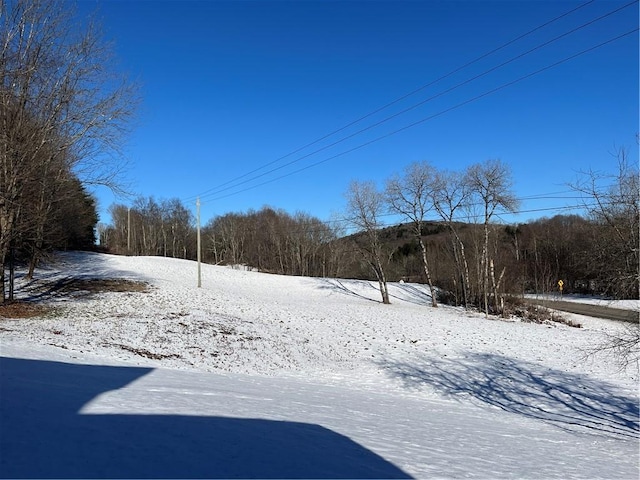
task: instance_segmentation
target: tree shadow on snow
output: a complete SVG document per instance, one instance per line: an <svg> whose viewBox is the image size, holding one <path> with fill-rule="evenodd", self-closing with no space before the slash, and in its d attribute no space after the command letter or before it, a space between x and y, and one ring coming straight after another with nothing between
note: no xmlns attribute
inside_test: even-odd
<svg viewBox="0 0 640 480"><path fill-rule="evenodd" d="M91 282L117 281L141 284L145 282L130 271L115 270L104 255L91 252L58 252L51 261L37 268L33 280L25 280L26 269L19 269L16 273L16 280L24 283L18 287L17 293L21 300L29 302L45 302L64 299L70 296L77 300L87 297L96 292L96 288L85 288ZM139 280L126 280L131 277Z"/></svg>
<svg viewBox="0 0 640 480"><path fill-rule="evenodd" d="M418 305L431 305L432 301L431 294L421 288L411 284L405 283L393 283L389 285L390 295L393 298ZM426 285L422 288L428 288Z"/></svg>
<svg viewBox="0 0 640 480"><path fill-rule="evenodd" d="M83 406L102 393L123 387L148 373L151 369L69 364L47 361L29 360L0 357L0 477L7 478L410 478L407 474L381 457L339 434L317 425L292 422L214 417L166 415L80 414Z"/></svg>
<svg viewBox="0 0 640 480"><path fill-rule="evenodd" d="M509 412L544 421L569 431L590 431L609 436L638 438L640 432L638 399L618 394L614 385L584 376L551 369L545 369L541 366L498 355L474 353L470 352L462 358L448 359L421 358L413 363L384 361L380 365L394 377L402 379L408 387L419 387L427 385L448 396L466 395L487 404Z"/></svg>
<svg viewBox="0 0 640 480"><path fill-rule="evenodd" d="M380 302L359 293L354 289L346 285L342 280L334 278L323 278L323 285L319 288L323 289L327 289L335 292L353 296L377 303L381 303ZM361 291L366 291L364 290L370 291L372 288L379 296L379 290L377 290L369 280L349 280L347 283L352 286L357 285Z"/></svg>
<svg viewBox="0 0 640 480"><path fill-rule="evenodd" d="M345 282L339 279L331 278L324 278L321 288L348 295L353 296L377 303L381 303L380 299L380 292L376 282L367 280L349 280ZM388 284L390 298L419 305L431 305L431 295L424 291L414 285L403 283L392 282ZM370 292L374 299L357 292Z"/></svg>

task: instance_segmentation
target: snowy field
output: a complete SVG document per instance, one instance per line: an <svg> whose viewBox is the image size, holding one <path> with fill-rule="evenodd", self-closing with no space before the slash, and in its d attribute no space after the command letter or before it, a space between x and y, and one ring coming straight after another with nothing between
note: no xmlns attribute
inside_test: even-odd
<svg viewBox="0 0 640 480"><path fill-rule="evenodd" d="M362 281L287 277L203 264L203 288L196 288L196 263L155 257L127 257L72 253L39 270L33 283L19 279L21 295L52 304L54 309L41 317L0 320L0 477L81 478L639 478L640 439L637 368L620 371L610 357L585 357L585 351L625 325L572 314L563 315L582 324L582 329L559 324L543 325L491 318L450 307L431 308L427 290L416 284L391 284L392 305L381 305L376 284ZM62 288L71 277L142 280L150 285L146 292L110 292L94 294Z"/></svg>

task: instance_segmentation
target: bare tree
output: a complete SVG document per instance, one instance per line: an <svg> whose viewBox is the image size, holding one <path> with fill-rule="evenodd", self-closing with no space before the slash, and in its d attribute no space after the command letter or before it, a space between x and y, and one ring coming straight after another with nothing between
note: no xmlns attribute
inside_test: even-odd
<svg viewBox="0 0 640 480"><path fill-rule="evenodd" d="M467 308L470 300L470 279L468 262L464 243L459 233L456 221L458 214L465 208L469 201L470 193L462 175L457 172L436 172L432 192L432 201L435 210L447 225L452 237L452 248L457 274L460 280L464 306Z"/></svg>
<svg viewBox="0 0 640 480"><path fill-rule="evenodd" d="M333 263L337 261L333 252L337 248L333 244L337 236L336 231L314 217L299 211L293 216L284 211L265 206L259 211L251 210L247 213L227 214L210 221L204 228L208 253L215 263L237 264L242 263L263 271L288 275L325 276L327 269L327 260L332 264L328 266L335 270Z"/></svg>
<svg viewBox="0 0 640 480"><path fill-rule="evenodd" d="M595 224L596 228L591 239L593 248L589 253L589 262L596 270L598 289L615 298L626 298L637 299L640 294L640 238L640 191L638 166L630 161L627 149L621 148L614 153L617 163L617 171L610 173L588 170L570 187L583 195L582 204ZM617 333L610 335L599 345L593 348L592 353L610 353L621 367L635 365L637 369L640 356L640 323L634 323Z"/></svg>
<svg viewBox="0 0 640 480"><path fill-rule="evenodd" d="M339 240L346 237L346 227L344 219L340 218L339 214L333 213L330 223L331 227L328 228L322 243L322 265L320 273L322 277L339 277L343 275L348 255L346 242Z"/></svg>
<svg viewBox="0 0 640 480"><path fill-rule="evenodd" d="M188 238L193 235L194 225L194 218L192 214L182 203L179 199L174 198L167 201L162 201L163 229L169 235L171 242L171 256L175 258L187 258L188 248Z"/></svg>
<svg viewBox="0 0 640 480"><path fill-rule="evenodd" d="M435 183L435 170L430 164L423 162L421 163L413 163L406 167L404 174L401 178L395 176L387 181L386 190L386 199L392 211L401 214L412 223L413 232L420 246L422 257L422 263L427 282L430 287L432 306L437 308L437 300L427 257L427 249L422 238L422 232L426 214L433 209L433 191Z"/></svg>
<svg viewBox="0 0 640 480"><path fill-rule="evenodd" d="M482 210L484 231L484 237L480 261L482 274L481 283L485 315L488 315L489 278L490 268L492 261L489 257L489 225L496 211L516 211L519 202L512 190L513 183L510 169L508 165L499 160L487 160L487 161L470 166L465 173L465 181L471 194L477 201ZM496 284L494 283L494 297L496 311L499 311Z"/></svg>
<svg viewBox="0 0 640 480"><path fill-rule="evenodd" d="M45 249L45 238L48 224L51 222L53 213L56 208L68 200L69 191L67 187L74 177L68 170L65 152L48 151L43 149L38 158L32 174L31 181L27 183L32 193L28 196L32 200L23 204L24 211L23 220L28 217L30 225L26 229L24 225L19 229L23 234L27 233L27 248L30 252L29 270L26 278L32 278L35 269Z"/></svg>
<svg viewBox="0 0 640 480"><path fill-rule="evenodd" d="M0 275L2 282L0 301L5 302L4 277L5 263L12 244L20 237L17 230L21 218L34 197L27 194L49 164L63 160L67 169L86 183L101 184L116 188L118 175L122 166L118 148L136 103L135 87L125 79L113 74L110 51L95 25L91 24L83 31L76 26L69 3L61 0L0 0L0 172ZM49 180L57 177L47 176Z"/></svg>
<svg viewBox="0 0 640 480"><path fill-rule="evenodd" d="M357 243L359 250L375 274L378 281L383 304L390 304L387 282L384 270L384 262L383 244L380 238L380 230L382 226L380 219L385 210L384 195L377 190L373 182L362 182L352 181L346 194L347 200L347 214L352 225L364 234L366 241Z"/></svg>
<svg viewBox="0 0 640 480"><path fill-rule="evenodd" d="M584 349L584 354L585 358L600 356L610 357L622 370L629 368L635 368L637 373L640 369L640 323L635 322L633 323L627 323L614 333L604 333L604 338L598 343Z"/></svg>
<svg viewBox="0 0 640 480"><path fill-rule="evenodd" d="M28 272L26 278L32 278L35 270L41 258L51 249L84 249L93 247L95 240L94 228L98 219L95 199L85 188L75 176L67 174L49 185L48 189L44 190L45 181L42 187L45 193L35 200L23 217L32 219L32 228L28 230L21 227L24 236L21 246L22 250L28 257Z"/></svg>
<svg viewBox="0 0 640 480"><path fill-rule="evenodd" d="M129 209L125 206L120 204L112 204L108 209L111 219L111 224L107 226L103 226L103 232L102 237L104 240L104 245L101 239L101 245L105 247L110 251L117 254L128 254L127 247L128 234L130 233L128 230Z"/></svg>
<svg viewBox="0 0 640 480"><path fill-rule="evenodd" d="M231 213L217 218L209 222L207 229L213 231L220 237L221 247L218 253L225 263L232 265L246 263L245 254L245 246L247 234L246 218L240 214Z"/></svg>
<svg viewBox="0 0 640 480"><path fill-rule="evenodd" d="M617 298L637 298L640 294L640 247L639 243L640 197L639 174L638 166L631 163L627 151L623 147L614 154L617 160L617 172L608 173L591 170L583 172L578 180L569 187L583 195L582 204L595 224L594 234L591 240L594 247L590 254L590 261L597 270L597 279L604 293Z"/></svg>
<svg viewBox="0 0 640 480"><path fill-rule="evenodd" d="M161 207L159 203L152 197L138 197L134 202L132 210L136 212L139 219L137 226L140 234L138 238L141 240L141 255L163 255L163 223Z"/></svg>

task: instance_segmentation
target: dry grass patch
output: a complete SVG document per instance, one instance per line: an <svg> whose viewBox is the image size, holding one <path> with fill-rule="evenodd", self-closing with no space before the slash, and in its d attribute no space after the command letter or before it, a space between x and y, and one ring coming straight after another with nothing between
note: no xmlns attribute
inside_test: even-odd
<svg viewBox="0 0 640 480"><path fill-rule="evenodd" d="M59 296L71 295L77 298L107 292L133 292L146 293L150 291L150 286L147 282L123 279L99 279L67 278L50 283L40 284L36 290L38 299L8 302L0 305L0 318L13 319L20 319L37 317L47 315L54 311L54 307L46 303L51 298Z"/></svg>
<svg viewBox="0 0 640 480"><path fill-rule="evenodd" d="M0 305L0 317L4 318L13 319L31 318L45 315L52 311L52 307L46 305L19 301L12 302Z"/></svg>
<svg viewBox="0 0 640 480"><path fill-rule="evenodd" d="M93 293L114 292L139 292L144 293L148 292L150 288L149 284L145 282L123 279L78 279L72 278L62 281L56 291L62 291L77 292L81 291Z"/></svg>

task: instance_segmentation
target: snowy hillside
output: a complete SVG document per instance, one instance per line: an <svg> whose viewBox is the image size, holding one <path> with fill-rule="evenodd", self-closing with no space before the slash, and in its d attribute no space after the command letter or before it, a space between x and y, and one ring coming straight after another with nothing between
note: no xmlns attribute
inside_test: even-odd
<svg viewBox="0 0 640 480"><path fill-rule="evenodd" d="M22 294L48 302L56 307L42 317L0 320L1 426L0 477L61 477L354 478L390 477L567 478L637 478L639 471L638 371L619 371L610 358L584 358L583 351L623 326L613 322L566 314L583 325L580 329L559 324L543 325L492 319L451 307L430 308L427 290L415 284L392 284L392 305L381 305L376 285L361 281L278 276L203 264L203 288L196 288L196 265L192 262L154 257L121 257L93 254L64 254L58 262L42 269L36 281L23 285ZM141 280L149 284L147 290L90 294L71 285L70 277Z"/></svg>

